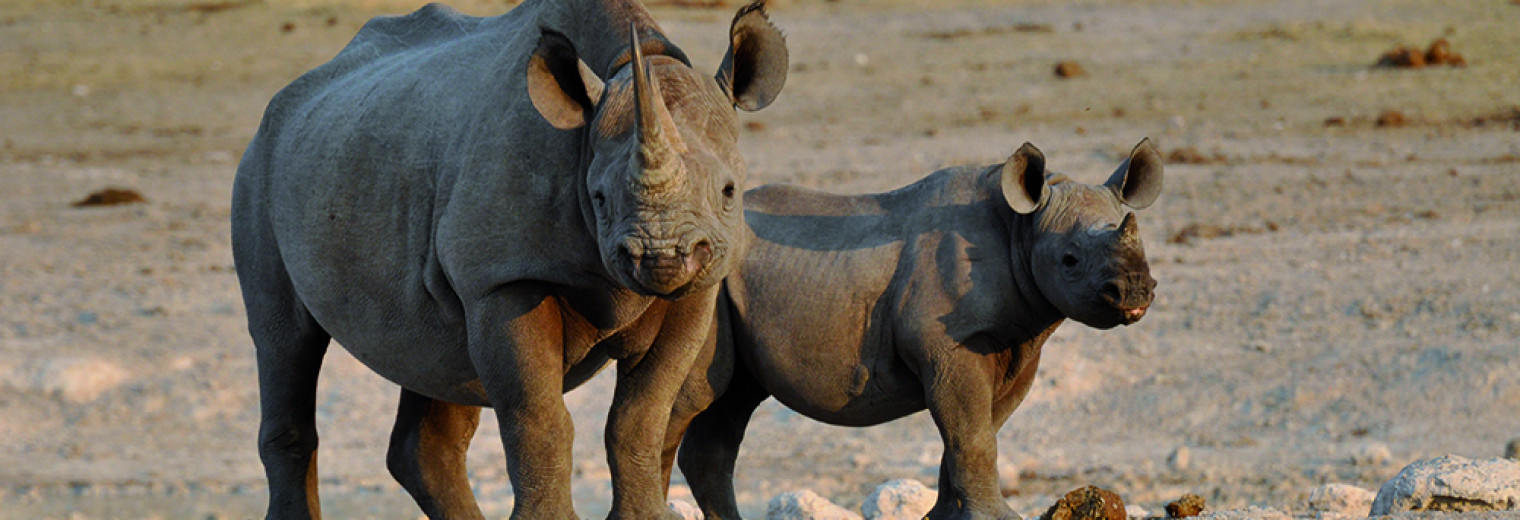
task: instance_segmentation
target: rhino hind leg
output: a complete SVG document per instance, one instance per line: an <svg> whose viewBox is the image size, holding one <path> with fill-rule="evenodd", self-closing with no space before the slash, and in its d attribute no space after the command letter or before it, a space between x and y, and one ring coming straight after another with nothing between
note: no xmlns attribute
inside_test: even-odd
<svg viewBox="0 0 1520 520"><path fill-rule="evenodd" d="M734 372L733 378L727 389L704 411L691 420L679 449L679 465L705 518L712 520L731 520L740 518L733 483L735 461L749 421L756 408L770 395L740 366Z"/></svg>
<svg viewBox="0 0 1520 520"><path fill-rule="evenodd" d="M386 464L391 474L415 500L424 513L431 519L483 519L467 477L466 454L479 422L480 407L450 403L430 398L402 388L396 421L392 432Z"/></svg>
<svg viewBox="0 0 1520 520"><path fill-rule="evenodd" d="M261 418L258 437L258 448L269 485L268 518L290 519L321 518L317 490L317 453L318 437L315 421L315 409L318 374L331 337L300 307L280 298L261 299L256 296L246 299L251 333L255 344L259 381Z"/></svg>

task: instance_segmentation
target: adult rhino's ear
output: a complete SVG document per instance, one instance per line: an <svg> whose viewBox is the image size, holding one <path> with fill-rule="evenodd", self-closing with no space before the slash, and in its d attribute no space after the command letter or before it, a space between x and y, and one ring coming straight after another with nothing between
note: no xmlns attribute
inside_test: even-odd
<svg viewBox="0 0 1520 520"><path fill-rule="evenodd" d="M604 83L579 59L573 46L567 37L553 30L541 28L541 35L534 53L530 56L527 71L527 87L533 105L544 119L557 129L568 130L585 125L590 116L595 102L600 98Z"/></svg>
<svg viewBox="0 0 1520 520"><path fill-rule="evenodd" d="M1049 195L1049 188L1045 179L1045 159L1041 151L1026 141L1001 167L1000 183L1003 196L1008 206L1018 213L1025 214L1033 212L1045 203Z"/></svg>
<svg viewBox="0 0 1520 520"><path fill-rule="evenodd" d="M789 59L784 36L769 20L762 0L741 7L736 14L731 27L731 44L716 75L717 81L729 94L734 106L750 111L758 110L767 106L776 98L785 83Z"/></svg>
<svg viewBox="0 0 1520 520"><path fill-rule="evenodd" d="M1153 203L1161 191L1163 175L1163 160L1149 139L1145 138L1133 149L1130 156L1104 184L1114 190L1125 205L1135 209L1144 209Z"/></svg>

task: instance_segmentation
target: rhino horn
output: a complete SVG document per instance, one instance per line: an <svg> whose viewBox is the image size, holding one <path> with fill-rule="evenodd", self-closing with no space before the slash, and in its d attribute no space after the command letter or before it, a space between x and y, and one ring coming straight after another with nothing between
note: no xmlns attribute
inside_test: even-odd
<svg viewBox="0 0 1520 520"><path fill-rule="evenodd" d="M1119 236L1119 242L1125 246L1139 244L1139 232L1134 213L1127 213L1118 228Z"/></svg>
<svg viewBox="0 0 1520 520"><path fill-rule="evenodd" d="M674 121L659 91L658 83L651 78L649 68L645 63L636 25L630 24L630 31L635 101L635 129L638 141L637 154L639 172L635 176L635 183L647 191L671 191L677 189L677 184L685 179L681 169L682 165L679 156L684 147Z"/></svg>

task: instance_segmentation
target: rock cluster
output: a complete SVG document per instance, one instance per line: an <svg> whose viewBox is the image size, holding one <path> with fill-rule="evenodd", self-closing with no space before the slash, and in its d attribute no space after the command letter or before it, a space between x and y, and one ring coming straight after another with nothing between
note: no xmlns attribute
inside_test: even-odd
<svg viewBox="0 0 1520 520"><path fill-rule="evenodd" d="M1475 459L1450 455L1411 462L1376 493L1353 485L1337 483L1325 484L1311 491L1302 513L1319 520L1345 520L1410 512L1520 512L1520 461L1513 458ZM769 503L768 520L914 520L922 518L936 504L937 492L917 481L904 479L886 482L869 495L861 507L861 514L848 510L806 489L778 495ZM1040 516L1040 520L1124 520L1135 517L1152 518L1141 507L1127 506L1115 492L1087 485L1067 493ZM1290 520L1296 517L1280 509L1255 507L1205 512L1206 500L1199 495L1188 493L1165 506L1167 518L1196 518L1200 520ZM1386 445L1372 444L1356 451L1351 460L1356 465L1382 465L1392 458ZM701 519L701 513L685 502L673 501L670 508L688 520ZM1512 453L1520 443L1519 438L1508 447Z"/></svg>
<svg viewBox="0 0 1520 520"><path fill-rule="evenodd" d="M1401 46L1384 53L1374 65L1378 67L1411 68L1418 68L1426 66L1447 65L1455 67L1465 67L1466 63L1464 58L1458 53L1452 51L1450 44L1446 39L1440 38L1433 41L1426 51L1422 52L1417 48Z"/></svg>

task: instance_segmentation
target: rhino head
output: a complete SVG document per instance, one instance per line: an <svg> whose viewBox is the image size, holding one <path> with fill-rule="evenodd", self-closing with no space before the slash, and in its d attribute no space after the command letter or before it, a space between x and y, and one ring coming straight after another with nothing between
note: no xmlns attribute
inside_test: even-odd
<svg viewBox="0 0 1520 520"><path fill-rule="evenodd" d="M1142 140L1108 180L1099 186L1074 182L1057 175L1047 178L1043 153L1029 143L1024 144L1002 167L1000 182L1005 201L1016 213L1032 216L1032 230L1024 240L1014 240L1014 248L1025 248L1035 284L1043 296L1062 314L1090 326L1103 329L1132 324L1143 317L1152 300L1156 282L1150 275L1133 211L1150 206L1162 190L1162 159L1148 139Z"/></svg>
<svg viewBox="0 0 1520 520"><path fill-rule="evenodd" d="M737 266L746 249L741 202L747 170L737 147L738 123L734 107L752 111L770 105L784 84L788 59L783 36L766 18L762 3L742 7L732 22L730 47L715 77L697 73L655 32L641 42L640 28L630 24L627 61L603 82L577 57L568 39L546 30L529 65L528 89L537 110L555 127L569 130L585 126L589 153L582 202L595 230L603 265L615 282L640 294L672 299L714 285Z"/></svg>

